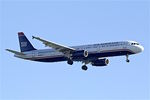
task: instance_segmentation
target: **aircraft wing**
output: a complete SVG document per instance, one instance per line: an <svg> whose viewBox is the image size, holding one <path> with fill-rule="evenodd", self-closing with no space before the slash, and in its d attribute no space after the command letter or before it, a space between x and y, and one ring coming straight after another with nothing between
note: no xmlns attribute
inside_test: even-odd
<svg viewBox="0 0 150 100"><path fill-rule="evenodd" d="M70 47L64 46L53 42L42 39L38 37L32 36L33 39L36 39L42 42L44 42L42 43L46 45L44 46L48 46L54 48L56 50L65 54L67 54L71 52L75 51L75 49Z"/></svg>
<svg viewBox="0 0 150 100"><path fill-rule="evenodd" d="M24 53L12 50L8 49L5 50L15 54L20 55L26 55Z"/></svg>

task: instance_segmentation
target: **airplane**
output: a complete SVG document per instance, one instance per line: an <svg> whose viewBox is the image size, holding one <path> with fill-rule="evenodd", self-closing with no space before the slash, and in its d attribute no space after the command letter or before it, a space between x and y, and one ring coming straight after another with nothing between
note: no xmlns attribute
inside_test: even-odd
<svg viewBox="0 0 150 100"><path fill-rule="evenodd" d="M72 66L74 61L81 62L83 63L82 70L86 70L85 71L88 69L87 64L91 64L93 66L101 67L106 66L109 64L109 60L105 57L122 56L126 56L126 62L130 62L129 57L129 55L136 54L142 52L144 49L144 47L137 42L133 41L127 41L113 42L94 44L86 45L74 46L70 47L62 45L49 41L46 40L39 37L32 36L32 39L35 39L40 41L46 46L51 48L47 49L40 49L38 50L34 48L23 32L18 32L18 35L20 47L21 52L16 51L9 49L5 49L8 51L14 54L15 57L27 60L42 62L54 62L67 61L67 63Z"/></svg>

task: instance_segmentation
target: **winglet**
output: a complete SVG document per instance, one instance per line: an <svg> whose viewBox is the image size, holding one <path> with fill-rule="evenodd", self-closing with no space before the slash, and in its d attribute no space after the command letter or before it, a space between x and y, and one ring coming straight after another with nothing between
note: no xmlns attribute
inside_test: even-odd
<svg viewBox="0 0 150 100"><path fill-rule="evenodd" d="M39 40L41 38L33 36L32 35L32 39L36 39Z"/></svg>
<svg viewBox="0 0 150 100"><path fill-rule="evenodd" d="M26 55L24 53L16 51L9 49L5 49L6 51L19 55Z"/></svg>
<svg viewBox="0 0 150 100"><path fill-rule="evenodd" d="M35 39L35 36L32 36L32 39Z"/></svg>

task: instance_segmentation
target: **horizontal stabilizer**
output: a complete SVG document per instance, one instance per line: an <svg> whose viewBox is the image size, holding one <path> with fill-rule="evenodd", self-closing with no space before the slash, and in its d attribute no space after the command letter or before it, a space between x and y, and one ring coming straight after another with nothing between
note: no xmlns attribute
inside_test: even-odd
<svg viewBox="0 0 150 100"><path fill-rule="evenodd" d="M5 50L15 54L20 55L26 55L24 53L12 50L8 49Z"/></svg>

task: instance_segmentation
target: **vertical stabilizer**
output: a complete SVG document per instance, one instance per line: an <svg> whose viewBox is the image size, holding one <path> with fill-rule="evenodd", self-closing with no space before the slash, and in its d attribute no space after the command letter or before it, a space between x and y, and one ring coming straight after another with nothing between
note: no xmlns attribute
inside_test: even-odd
<svg viewBox="0 0 150 100"><path fill-rule="evenodd" d="M24 34L23 32L18 32L18 35L20 47L21 52L32 51L32 50L36 50L32 45L25 35Z"/></svg>

